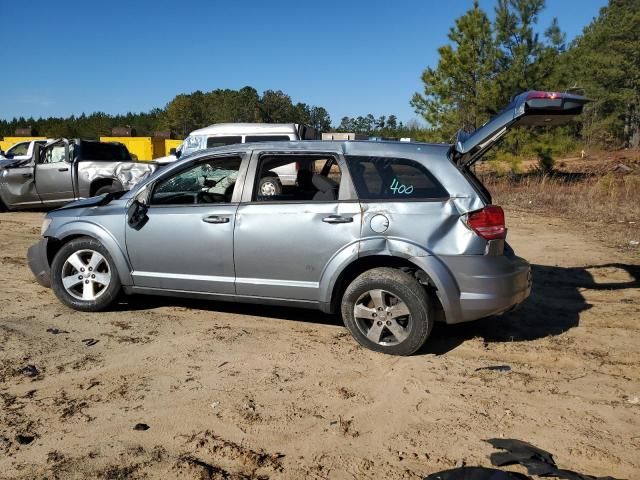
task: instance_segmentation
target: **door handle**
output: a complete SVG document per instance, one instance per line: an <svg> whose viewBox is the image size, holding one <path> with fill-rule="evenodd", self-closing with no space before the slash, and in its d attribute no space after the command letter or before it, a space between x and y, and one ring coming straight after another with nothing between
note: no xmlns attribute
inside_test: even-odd
<svg viewBox="0 0 640 480"><path fill-rule="evenodd" d="M203 222L213 224L218 224L229 223L230 220L229 217L225 217L213 215L209 216L207 216L202 219Z"/></svg>
<svg viewBox="0 0 640 480"><path fill-rule="evenodd" d="M67 167L61 167L63 168L58 168L59 173L60 172L64 172L69 170L69 168Z"/></svg>
<svg viewBox="0 0 640 480"><path fill-rule="evenodd" d="M22 176L24 178L32 178L33 176L33 174L29 173L23 173Z"/></svg>
<svg viewBox="0 0 640 480"><path fill-rule="evenodd" d="M326 223L336 224L343 223L349 223L353 222L353 217L347 217L339 215L330 215L328 216L323 218L322 221Z"/></svg>

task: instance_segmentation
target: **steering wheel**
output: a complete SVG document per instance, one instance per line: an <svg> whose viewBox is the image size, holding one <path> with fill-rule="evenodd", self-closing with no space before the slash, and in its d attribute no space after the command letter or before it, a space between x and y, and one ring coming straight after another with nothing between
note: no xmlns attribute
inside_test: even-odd
<svg viewBox="0 0 640 480"><path fill-rule="evenodd" d="M221 203L223 203L226 201L224 195L219 194L206 191L198 191L195 199L197 204Z"/></svg>
<svg viewBox="0 0 640 480"><path fill-rule="evenodd" d="M200 182L199 180L199 185L204 187L211 188L215 186L215 185L219 182L215 180L210 178L211 177L202 176Z"/></svg>

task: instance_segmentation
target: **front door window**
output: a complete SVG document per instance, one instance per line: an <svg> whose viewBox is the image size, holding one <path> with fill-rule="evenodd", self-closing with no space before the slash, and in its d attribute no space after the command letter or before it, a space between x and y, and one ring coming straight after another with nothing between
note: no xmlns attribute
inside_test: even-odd
<svg viewBox="0 0 640 480"><path fill-rule="evenodd" d="M180 172L173 176L159 182L153 192L151 199L151 205L173 205L196 204L230 203L232 199L241 162L240 158L226 158L205 161Z"/></svg>

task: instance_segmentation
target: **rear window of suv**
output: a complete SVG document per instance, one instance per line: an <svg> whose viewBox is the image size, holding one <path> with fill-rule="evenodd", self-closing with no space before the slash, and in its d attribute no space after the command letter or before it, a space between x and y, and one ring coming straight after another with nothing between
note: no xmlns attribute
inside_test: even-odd
<svg viewBox="0 0 640 480"><path fill-rule="evenodd" d="M402 200L437 199L448 198L449 194L433 175L419 162L407 159L384 157L367 157L351 156L346 159L357 192L360 199L371 200Z"/></svg>
<svg viewBox="0 0 640 480"><path fill-rule="evenodd" d="M81 143L81 149L82 157L89 160L104 161L131 161L132 159L127 148L123 145L118 143L111 143L86 141Z"/></svg>

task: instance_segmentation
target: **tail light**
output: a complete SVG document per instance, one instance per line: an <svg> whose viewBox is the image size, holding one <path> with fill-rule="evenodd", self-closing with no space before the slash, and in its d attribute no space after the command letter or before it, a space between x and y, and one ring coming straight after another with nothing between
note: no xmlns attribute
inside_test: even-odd
<svg viewBox="0 0 640 480"><path fill-rule="evenodd" d="M298 171L300 170L300 162L296 161L295 164L295 170Z"/></svg>
<svg viewBox="0 0 640 480"><path fill-rule="evenodd" d="M526 100L535 99L558 99L563 98L563 94L558 92L536 91L532 91L527 94Z"/></svg>
<svg viewBox="0 0 640 480"><path fill-rule="evenodd" d="M481 210L475 211L467 214L467 225L481 237L487 240L505 239L507 230L505 224L504 210L499 206L493 205L489 205Z"/></svg>

